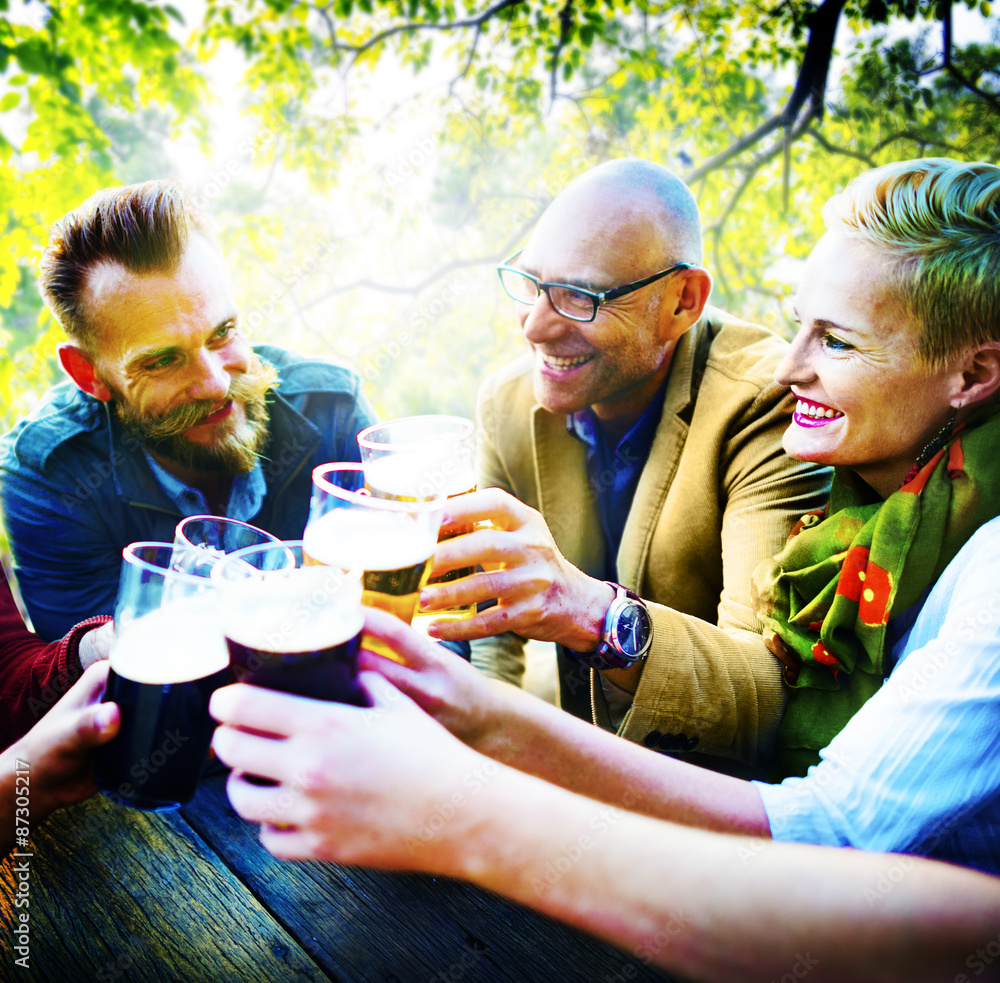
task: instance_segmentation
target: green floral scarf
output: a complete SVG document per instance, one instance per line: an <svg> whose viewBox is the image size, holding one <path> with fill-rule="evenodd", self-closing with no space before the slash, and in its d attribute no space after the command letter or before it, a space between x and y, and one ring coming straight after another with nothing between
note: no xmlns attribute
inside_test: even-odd
<svg viewBox="0 0 1000 983"><path fill-rule="evenodd" d="M978 527L1000 513L1000 407L992 406L974 412L913 478L884 500L848 469L836 468L827 509L803 517L793 530L785 550L755 572L759 616L765 627L764 641L781 662L791 693L778 735L773 780L801 774L819 761L818 750L824 748L884 682L883 650L888 622L919 601Z"/></svg>

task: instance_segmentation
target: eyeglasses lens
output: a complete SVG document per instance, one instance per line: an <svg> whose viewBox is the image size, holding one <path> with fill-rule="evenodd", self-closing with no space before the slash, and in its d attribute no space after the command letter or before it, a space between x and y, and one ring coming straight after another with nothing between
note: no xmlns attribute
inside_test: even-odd
<svg viewBox="0 0 1000 983"><path fill-rule="evenodd" d="M550 299L554 307L561 313L571 318L585 320L592 318L595 309L594 298L588 294L563 286L551 286L549 290Z"/></svg>
<svg viewBox="0 0 1000 983"><path fill-rule="evenodd" d="M534 281L514 271L508 270L501 270L501 277L504 288L512 299L529 304L533 304L539 295L539 291Z"/></svg>
<svg viewBox="0 0 1000 983"><path fill-rule="evenodd" d="M596 310L594 298L590 295L566 286L552 285L545 288L552 305L560 314L573 319L588 321L593 318ZM539 287L533 279L516 271L508 269L501 269L500 274L504 288L510 297L516 301L530 305L535 304L540 294Z"/></svg>

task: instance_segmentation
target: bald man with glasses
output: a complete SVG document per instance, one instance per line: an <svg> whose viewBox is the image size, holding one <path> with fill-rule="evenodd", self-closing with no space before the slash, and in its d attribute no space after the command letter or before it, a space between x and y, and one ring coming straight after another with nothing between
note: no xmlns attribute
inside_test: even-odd
<svg viewBox="0 0 1000 983"><path fill-rule="evenodd" d="M435 608L477 601L481 610L472 619L433 623L432 636L473 640L473 661L489 675L519 685L524 675L524 639L556 642L562 707L638 743L742 774L765 763L784 704L779 662L762 651L751 587L752 569L779 551L797 519L825 503L829 472L788 458L780 446L794 403L772 374L787 345L773 333L707 307L712 277L702 266L701 220L693 196L681 181L656 163L629 158L604 164L581 175L552 201L525 246L497 267L502 286L513 301L529 352L485 381L479 396L480 491L451 501L447 518L454 527L487 518L493 526L441 543L435 556L437 573L478 563L483 569L470 577L427 588L421 598Z"/></svg>

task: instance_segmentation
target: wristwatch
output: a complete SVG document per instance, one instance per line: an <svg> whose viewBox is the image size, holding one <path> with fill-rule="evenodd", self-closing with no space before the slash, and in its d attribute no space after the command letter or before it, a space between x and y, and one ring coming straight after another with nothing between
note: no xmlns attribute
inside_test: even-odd
<svg viewBox="0 0 1000 983"><path fill-rule="evenodd" d="M647 656L652 643L652 622L645 604L637 594L621 585L613 582L607 582L616 592L605 618L601 642L595 650L583 653L564 647L568 657L598 670L628 668Z"/></svg>

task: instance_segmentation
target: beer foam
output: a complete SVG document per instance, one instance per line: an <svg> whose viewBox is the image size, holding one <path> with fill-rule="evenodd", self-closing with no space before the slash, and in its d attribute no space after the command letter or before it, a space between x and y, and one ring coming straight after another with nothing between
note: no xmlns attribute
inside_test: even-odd
<svg viewBox="0 0 1000 983"><path fill-rule="evenodd" d="M180 683L202 678L222 670L229 665L229 656L220 627L218 615L218 599L211 590L205 594L172 602L124 625L117 632L110 655L111 668L120 676L139 683L157 685Z"/></svg>
<svg viewBox="0 0 1000 983"><path fill-rule="evenodd" d="M428 560L436 546L437 528L422 517L416 518L408 514L387 509L337 508L306 526L302 551L317 563L339 568L375 571L405 569Z"/></svg>
<svg viewBox="0 0 1000 983"><path fill-rule="evenodd" d="M321 650L340 644L356 635L362 629L361 584L357 577L326 567L312 567L288 571L258 579L234 582L221 588L222 612L222 630L227 638L250 648L277 653L291 653Z"/></svg>
<svg viewBox="0 0 1000 983"><path fill-rule="evenodd" d="M366 482L375 494L392 498L418 500L431 498L437 495L451 496L467 492L475 488L477 479L471 461L430 453L406 453L388 454L365 463Z"/></svg>

